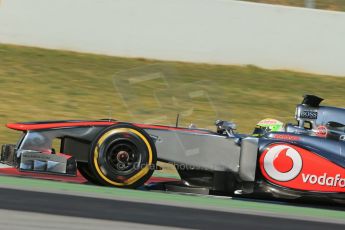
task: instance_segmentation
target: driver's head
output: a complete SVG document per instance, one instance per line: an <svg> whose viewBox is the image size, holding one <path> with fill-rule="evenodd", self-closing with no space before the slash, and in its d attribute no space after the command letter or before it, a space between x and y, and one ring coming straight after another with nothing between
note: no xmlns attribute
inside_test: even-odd
<svg viewBox="0 0 345 230"><path fill-rule="evenodd" d="M253 136L263 136L265 133L270 132L275 132L284 131L284 123L274 119L266 118L268 119L261 120L255 127L253 134Z"/></svg>

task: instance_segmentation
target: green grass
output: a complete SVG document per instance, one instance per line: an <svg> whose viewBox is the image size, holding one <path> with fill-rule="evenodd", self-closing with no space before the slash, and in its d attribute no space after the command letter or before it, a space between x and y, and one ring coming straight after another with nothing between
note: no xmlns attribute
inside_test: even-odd
<svg viewBox="0 0 345 230"><path fill-rule="evenodd" d="M9 122L43 120L66 119L91 119L108 118L111 112L113 118L127 121L150 122L168 124L174 124L176 113L181 113L180 119L181 125L188 125L191 121L200 127L212 127L216 118L231 120L237 123L240 132L249 132L259 120L268 117L278 118L283 121L293 121L295 105L301 101L301 96L306 93L319 95L327 99L325 104L345 107L344 92L345 78L314 75L310 74L287 71L275 71L262 69L252 66L229 66L168 62L138 59L131 59L24 47L8 45L0 45L0 122L4 124ZM0 143L10 143L15 142L18 134L1 126L0 131ZM116 88L113 83L114 79Z"/></svg>
<svg viewBox="0 0 345 230"><path fill-rule="evenodd" d="M341 11L345 11L345 1L343 0L315 0L315 8L320 9L328 10ZM275 4L291 6L304 7L305 5L305 0L242 0L245 1L255 2L262 3Z"/></svg>

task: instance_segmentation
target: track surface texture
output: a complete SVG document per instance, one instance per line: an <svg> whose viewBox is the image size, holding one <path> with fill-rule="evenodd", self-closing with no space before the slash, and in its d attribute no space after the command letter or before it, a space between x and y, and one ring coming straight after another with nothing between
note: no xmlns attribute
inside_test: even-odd
<svg viewBox="0 0 345 230"><path fill-rule="evenodd" d="M232 228L247 229L257 228L262 229L345 229L345 213L343 207L338 210L332 210L328 207L300 207L279 203L275 203L240 200L235 200L228 198L202 197L133 190L129 190L77 184L0 176L0 228L13 229L61 229L65 228L74 229L107 229L111 228L126 229L170 229L178 228L201 229L228 229Z"/></svg>
<svg viewBox="0 0 345 230"><path fill-rule="evenodd" d="M0 195L1 209L49 214L61 216L65 216L101 220L126 222L139 224L198 229L227 229L231 228L246 229L260 228L261 229L294 229L344 229L344 225L297 220L232 213L219 211L213 211L191 208L133 202L73 196L58 194L36 192L8 189L0 189Z"/></svg>

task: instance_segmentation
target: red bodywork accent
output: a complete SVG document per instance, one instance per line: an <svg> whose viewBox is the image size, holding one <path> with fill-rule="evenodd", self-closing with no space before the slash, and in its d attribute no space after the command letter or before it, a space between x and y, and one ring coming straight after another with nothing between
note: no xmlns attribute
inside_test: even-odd
<svg viewBox="0 0 345 230"><path fill-rule="evenodd" d="M11 123L6 125L8 128L20 131L38 130L51 129L62 128L77 127L100 126L109 126L114 125L119 123L121 122L105 121L80 121L76 122L72 121L74 122L66 122L46 123L30 124L29 122L28 124L22 123ZM211 132L196 129L180 128L168 126L157 125L139 124L133 123L133 125L144 129L158 129L162 130L179 131L189 132L203 134L207 134Z"/></svg>
<svg viewBox="0 0 345 230"><path fill-rule="evenodd" d="M317 128L316 135L319 137L326 138L328 134L328 130L326 126L320 126Z"/></svg>
<svg viewBox="0 0 345 230"><path fill-rule="evenodd" d="M66 153L55 153L55 154L60 156L63 157L68 160L69 159L72 157L70 154ZM40 152L46 154L53 154L52 149L40 149Z"/></svg>
<svg viewBox="0 0 345 230"><path fill-rule="evenodd" d="M284 149L279 155L280 156L277 156L273 162L273 166L280 172L285 173L290 171L293 167L293 160L289 157L286 154L286 153L288 149Z"/></svg>
<svg viewBox="0 0 345 230"><path fill-rule="evenodd" d="M300 137L292 135L286 134L275 134L274 133L273 138L286 140L295 141L299 141L300 139Z"/></svg>
<svg viewBox="0 0 345 230"><path fill-rule="evenodd" d="M38 179L43 179L59 181L77 183L83 184L89 182L78 172L77 171L77 176L70 176L58 175L48 174L29 172L22 172L15 168L0 168L0 175L15 176L22 177L26 177ZM145 183L147 184L154 183L167 182L176 181L180 181L177 179L172 178L156 177L152 177Z"/></svg>
<svg viewBox="0 0 345 230"><path fill-rule="evenodd" d="M36 130L51 129L58 128L71 127L100 126L109 126L117 123L118 122L98 121L94 121L90 122L68 122L48 123L31 124L19 123L11 123L6 125L8 128L20 131Z"/></svg>
<svg viewBox="0 0 345 230"><path fill-rule="evenodd" d="M77 172L77 176L67 176L61 175L47 174L31 172L22 172L20 171L16 168L0 168L0 175L12 176L25 177L33 178L38 179L43 179L59 181L67 182L80 183L86 183L87 181L84 177L83 178L79 172Z"/></svg>
<svg viewBox="0 0 345 230"><path fill-rule="evenodd" d="M341 167L318 155L317 154L302 148L289 144L271 144L261 155L259 161L261 171L264 177L269 181L277 185L289 188L307 191L324 192L345 192L345 168ZM286 181L280 181L272 178L273 175L269 175L269 172L266 170L264 165L265 157L272 148L278 146L285 146L290 149L291 148L299 154L302 160L302 168L296 177ZM293 159L286 155L286 149L283 149L282 151L276 154L272 163L266 163L266 167L270 168L274 168L278 171L287 175L292 172L285 170L292 167L297 162L293 162ZM285 157L285 165L283 168L281 162Z"/></svg>

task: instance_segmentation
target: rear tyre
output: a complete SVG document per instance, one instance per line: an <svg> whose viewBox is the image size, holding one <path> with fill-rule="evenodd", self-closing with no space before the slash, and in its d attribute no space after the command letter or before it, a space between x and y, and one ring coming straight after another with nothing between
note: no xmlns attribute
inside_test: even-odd
<svg viewBox="0 0 345 230"><path fill-rule="evenodd" d="M98 182L104 185L126 188L136 188L142 186L151 176L156 166L157 156L155 146L150 136L143 130L135 126L128 124L118 124L104 129L93 142L91 147L91 151L89 155L89 165L92 173Z"/></svg>

